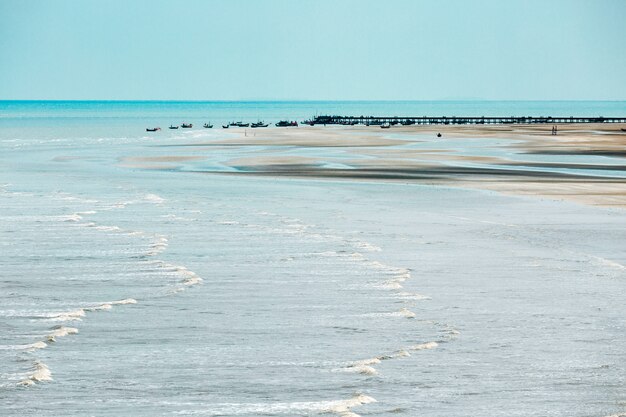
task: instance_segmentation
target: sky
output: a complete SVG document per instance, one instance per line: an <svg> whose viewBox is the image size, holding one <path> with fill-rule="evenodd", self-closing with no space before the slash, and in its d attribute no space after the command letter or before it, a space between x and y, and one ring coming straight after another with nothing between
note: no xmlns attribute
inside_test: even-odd
<svg viewBox="0 0 626 417"><path fill-rule="evenodd" d="M0 100L445 100L626 100L626 0L291 0L0 0Z"/></svg>

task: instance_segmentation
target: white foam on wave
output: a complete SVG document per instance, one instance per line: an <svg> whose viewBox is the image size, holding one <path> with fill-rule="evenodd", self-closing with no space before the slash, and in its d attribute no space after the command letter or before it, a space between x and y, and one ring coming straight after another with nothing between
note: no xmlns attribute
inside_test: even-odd
<svg viewBox="0 0 626 417"><path fill-rule="evenodd" d="M417 317L415 313L405 308L403 308L398 311L393 312L375 313L367 313L360 316L362 317L396 317L413 318Z"/></svg>
<svg viewBox="0 0 626 417"><path fill-rule="evenodd" d="M407 350L403 349L402 349L391 354L378 356L380 357L377 358L381 360L387 360L400 358L412 356L411 355Z"/></svg>
<svg viewBox="0 0 626 417"><path fill-rule="evenodd" d="M80 214L76 213L72 213L74 214L57 216L56 218L61 221L68 222L80 222L83 218Z"/></svg>
<svg viewBox="0 0 626 417"><path fill-rule="evenodd" d="M391 354L383 355L371 358L358 361L351 362L346 366L342 368L337 369L334 371L339 371L357 373L370 376L373 376L378 374L377 370L372 366L379 364L383 361L411 356L407 350L402 349L395 352Z"/></svg>
<svg viewBox="0 0 626 417"><path fill-rule="evenodd" d="M168 244L168 240L165 236L159 235L158 235L150 246L150 249L147 254L149 256L154 256L160 253L161 253L167 248Z"/></svg>
<svg viewBox="0 0 626 417"><path fill-rule="evenodd" d="M324 411L336 414L342 417L359 417L359 415L353 412L352 413L352 408L367 404L376 402L375 398L362 394L358 394L351 398L352 399L331 402L327 404L328 408L322 410Z"/></svg>
<svg viewBox="0 0 626 417"><path fill-rule="evenodd" d="M159 261L155 264L159 267L167 271L172 272L182 278L182 281L180 281L178 286L168 291L173 294L183 291L187 288L191 286L197 285L203 282L202 278L192 271L183 266L173 264L161 261Z"/></svg>
<svg viewBox="0 0 626 417"><path fill-rule="evenodd" d="M197 221L197 219L195 218L190 218L179 216L175 214L168 214L166 215L161 215L161 218L169 219L179 221Z"/></svg>
<svg viewBox="0 0 626 417"><path fill-rule="evenodd" d="M80 321L85 315L85 310L81 308L79 309L64 312L52 313L48 313L41 316L47 320L52 321Z"/></svg>
<svg viewBox="0 0 626 417"><path fill-rule="evenodd" d="M396 294L396 297L401 298L407 300L431 300L431 297L423 295L418 293L406 292L400 292Z"/></svg>
<svg viewBox="0 0 626 417"><path fill-rule="evenodd" d="M411 351L415 351L433 349L439 346L440 345L436 342L432 341L433 342L428 342L411 346L410 345L407 349Z"/></svg>
<svg viewBox="0 0 626 417"><path fill-rule="evenodd" d="M0 350L24 350L30 352L32 352L39 349L43 349L47 347L46 343L42 341L38 341L33 343L21 345L0 345Z"/></svg>
<svg viewBox="0 0 626 417"><path fill-rule="evenodd" d="M25 379L19 382L18 385L28 387L26 386L31 386L38 382L51 381L52 379L51 372L47 366L43 363L39 361L35 361L33 365L32 373L28 375L27 379Z"/></svg>
<svg viewBox="0 0 626 417"><path fill-rule="evenodd" d="M357 373L370 376L377 375L377 371L372 365L378 364L382 361L376 357L352 362L346 366L338 369L335 371L349 372L353 373Z"/></svg>
<svg viewBox="0 0 626 417"><path fill-rule="evenodd" d="M90 311L88 312L97 311L108 310L112 309L112 305L108 303L104 303L95 306L89 307L84 308L85 311Z"/></svg>
<svg viewBox="0 0 626 417"><path fill-rule="evenodd" d="M368 242L364 241L356 241L352 243L355 248L368 251L371 252L379 252L383 250L378 246Z"/></svg>
<svg viewBox="0 0 626 417"><path fill-rule="evenodd" d="M118 231L122 230L120 227L116 226L94 226L95 231L96 230L103 231Z"/></svg>
<svg viewBox="0 0 626 417"><path fill-rule="evenodd" d="M146 201L156 204L161 204L165 202L165 199L155 194L147 194L142 198Z"/></svg>
<svg viewBox="0 0 626 417"><path fill-rule="evenodd" d="M377 375L378 373L374 367L367 365L352 365L354 366L349 366L342 368L338 369L341 371L346 372L357 373L362 375L373 376Z"/></svg>
<svg viewBox="0 0 626 417"><path fill-rule="evenodd" d="M46 338L48 342L55 342L57 338L61 337L65 337L69 335L78 334L78 329L71 327L59 326L55 326L50 333L46 334Z"/></svg>
<svg viewBox="0 0 626 417"><path fill-rule="evenodd" d="M359 406L376 402L375 398L362 394L355 394L351 399L309 402L269 403L236 403L214 404L209 410L196 410L198 409L178 411L173 414L180 415L243 415L247 414L258 415L265 415L284 414L291 415L332 414L342 417L360 417L351 410Z"/></svg>
<svg viewBox="0 0 626 417"><path fill-rule="evenodd" d="M194 277L190 277L186 279L182 282L183 285L188 286L196 285L201 283L202 281L201 277L195 276Z"/></svg>
<svg viewBox="0 0 626 417"><path fill-rule="evenodd" d="M596 263L600 265L610 267L615 269L622 270L626 269L626 266L623 265L619 263L605 258L594 256L592 256Z"/></svg>
<svg viewBox="0 0 626 417"><path fill-rule="evenodd" d="M132 298L128 298L126 299L125 299L114 301L109 302L109 304L114 305L122 305L133 304L137 304L137 300Z"/></svg>

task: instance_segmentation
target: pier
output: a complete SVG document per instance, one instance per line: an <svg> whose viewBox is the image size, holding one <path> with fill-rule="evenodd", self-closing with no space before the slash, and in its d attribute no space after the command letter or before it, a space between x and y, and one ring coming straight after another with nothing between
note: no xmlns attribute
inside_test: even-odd
<svg viewBox="0 0 626 417"><path fill-rule="evenodd" d="M477 125L486 124L562 124L585 123L626 123L626 117L604 117L600 116L592 117L561 117L541 116L537 117L531 116L487 117L483 116L479 117L460 117L454 116L450 117L444 116L440 117L420 116L422 117L376 116L330 116L325 115L313 117L309 120L302 122L310 125L328 124L351 125L363 124L364 125L380 125L384 124L397 125L458 125L473 124Z"/></svg>

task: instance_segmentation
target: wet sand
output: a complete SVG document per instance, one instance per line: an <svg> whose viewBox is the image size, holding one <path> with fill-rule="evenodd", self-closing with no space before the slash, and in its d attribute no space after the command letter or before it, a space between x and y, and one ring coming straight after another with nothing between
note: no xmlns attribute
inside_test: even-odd
<svg viewBox="0 0 626 417"><path fill-rule="evenodd" d="M626 133L619 124L584 124L558 125L558 135L551 135L552 125L531 125L395 126L389 129L360 126L323 126L290 128L230 129L217 139L181 141L163 146L194 154L194 156L162 156L158 158L130 158L123 162L135 168L169 169L165 166L156 167L155 162L177 162L207 158L218 148L223 158L221 163L230 169L228 174L322 179L395 181L485 189L511 194L575 201L586 204L626 208ZM215 172L210 169L189 168L194 171Z"/></svg>

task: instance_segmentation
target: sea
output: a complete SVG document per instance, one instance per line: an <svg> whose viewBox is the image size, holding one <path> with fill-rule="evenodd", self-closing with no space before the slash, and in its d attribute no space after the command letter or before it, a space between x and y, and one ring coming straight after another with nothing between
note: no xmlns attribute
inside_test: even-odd
<svg viewBox="0 0 626 417"><path fill-rule="evenodd" d="M220 140L235 134L220 125L235 121L303 120L319 114L409 116L625 116L626 102L505 102L457 101L435 102L204 102L0 101L0 416L241 416L608 417L626 416L626 217L622 209L590 206L544 198L505 195L489 191L415 183L235 175L227 160L268 152L268 146L216 146L202 149L179 145L190 142ZM274 146L270 152L306 156L329 152L326 148ZM193 122L193 129L167 130L167 126ZM127 161L147 157L156 165L134 165ZM607 157L608 163L623 163L623 159ZM160 132L146 132L146 127L162 127Z"/></svg>

